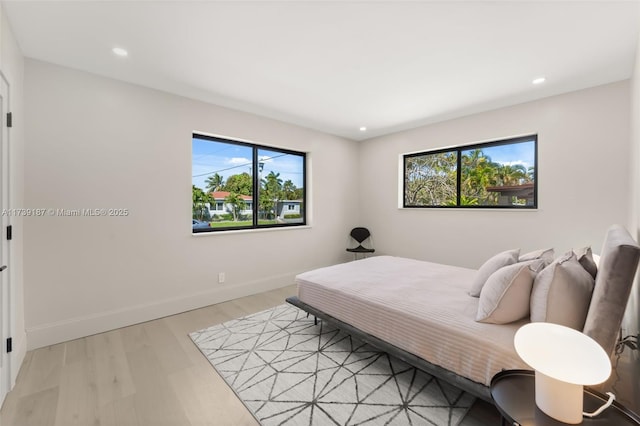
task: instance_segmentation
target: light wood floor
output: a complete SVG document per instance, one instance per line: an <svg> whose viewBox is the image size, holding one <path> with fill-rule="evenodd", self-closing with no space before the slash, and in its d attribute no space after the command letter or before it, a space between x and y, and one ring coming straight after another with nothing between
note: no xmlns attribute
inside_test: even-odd
<svg viewBox="0 0 640 426"><path fill-rule="evenodd" d="M197 426L214 425L218 426L257 425L256 421L188 337L188 333L219 323L263 310L284 303L285 297L295 294L295 287L292 286L212 306L28 352L19 374L15 388L9 393L0 412L0 426ZM496 424L500 421L497 413L491 405L478 402L461 424L466 426Z"/></svg>

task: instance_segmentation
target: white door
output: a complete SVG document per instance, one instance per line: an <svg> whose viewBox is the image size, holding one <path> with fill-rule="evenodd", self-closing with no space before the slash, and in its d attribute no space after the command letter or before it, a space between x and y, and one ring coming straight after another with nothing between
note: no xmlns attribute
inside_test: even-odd
<svg viewBox="0 0 640 426"><path fill-rule="evenodd" d="M9 160L9 138L7 125L8 97L9 88L6 79L0 74L0 120L1 124L0 139L0 213L0 258L0 303L0 407L11 386L10 361L6 343L10 335L10 296L10 289L9 270L6 266L9 262L9 249L6 231L11 215L6 211L9 207Z"/></svg>

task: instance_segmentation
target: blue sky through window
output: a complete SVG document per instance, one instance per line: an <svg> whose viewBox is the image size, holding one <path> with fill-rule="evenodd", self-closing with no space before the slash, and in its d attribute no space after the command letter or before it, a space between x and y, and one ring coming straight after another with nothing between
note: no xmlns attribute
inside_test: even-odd
<svg viewBox="0 0 640 426"><path fill-rule="evenodd" d="M202 189L206 189L206 179L217 172L226 181L232 175L244 173L252 174L252 147L202 139L195 137L192 140L192 184ZM297 188L303 188L303 156L293 155L281 152L258 149L259 159L264 165L261 174L262 178L271 172L280 173L279 177L284 182L290 179Z"/></svg>
<svg viewBox="0 0 640 426"><path fill-rule="evenodd" d="M501 145L481 148L484 154L490 157L493 162L508 165L522 164L525 168L533 167L535 164L535 141L526 141L519 143L513 143L505 145ZM467 152L469 151L463 151L463 154Z"/></svg>

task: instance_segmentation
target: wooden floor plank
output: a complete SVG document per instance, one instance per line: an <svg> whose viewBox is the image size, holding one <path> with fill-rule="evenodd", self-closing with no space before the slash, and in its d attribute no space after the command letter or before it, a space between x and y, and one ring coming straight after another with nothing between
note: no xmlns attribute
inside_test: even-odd
<svg viewBox="0 0 640 426"><path fill-rule="evenodd" d="M99 334L86 338L89 356L88 360L92 363L95 374L95 381L98 397L98 402L99 406L104 406L120 399L134 394L135 390L127 358L121 333L117 330L112 332Z"/></svg>
<svg viewBox="0 0 640 426"><path fill-rule="evenodd" d="M134 397L134 405L138 421L144 425L189 425L188 419L166 375L161 361L153 348L147 347L126 354L131 369L132 377L136 390Z"/></svg>
<svg viewBox="0 0 640 426"><path fill-rule="evenodd" d="M146 426L140 423L139 423L135 407L135 395L131 395L126 397L113 401L101 406L99 411L100 415L100 426Z"/></svg>
<svg viewBox="0 0 640 426"><path fill-rule="evenodd" d="M53 388L57 388L60 380L60 374L64 364L65 352L65 343L42 348L33 352L28 363L24 365L25 369L24 373L20 378L21 382L21 386L16 388L21 396L30 395L45 390Z"/></svg>
<svg viewBox="0 0 640 426"><path fill-rule="evenodd" d="M56 426L87 426L100 425L97 400L98 400L97 389L95 381L95 372L93 364L86 358L84 359L76 359L72 362L63 364L60 376L60 381L58 385L58 393L55 423Z"/></svg>
<svg viewBox="0 0 640 426"><path fill-rule="evenodd" d="M14 415L11 419L8 419L6 424L14 426L54 426L56 417L58 398L58 387L54 387L29 394L18 399ZM6 425L3 421L2 426ZM2 410L5 409L3 404Z"/></svg>
<svg viewBox="0 0 640 426"><path fill-rule="evenodd" d="M229 392L229 388L220 376L210 366L210 374L204 374L202 367L196 366L170 375L170 382L188 417L191 425L206 425L210 424L248 426L257 426L258 423L233 392Z"/></svg>
<svg viewBox="0 0 640 426"><path fill-rule="evenodd" d="M172 332L165 319L148 322L142 325L150 339L152 347L162 366L164 373L168 375L173 372L189 367L189 360L178 341L177 337Z"/></svg>

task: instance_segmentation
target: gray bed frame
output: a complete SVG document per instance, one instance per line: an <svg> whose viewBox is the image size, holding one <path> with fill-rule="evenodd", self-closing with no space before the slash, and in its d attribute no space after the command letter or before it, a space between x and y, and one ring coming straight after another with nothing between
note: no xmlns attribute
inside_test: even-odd
<svg viewBox="0 0 640 426"><path fill-rule="evenodd" d="M612 354L617 341L622 320L637 270L640 257L640 248L625 228L619 225L613 225L607 232L601 252L596 282L583 332L598 342L608 354ZM481 383L476 382L445 369L361 330L303 302L296 296L285 298L287 302L341 329L355 337L414 366L467 392L488 402L492 402L488 387Z"/></svg>

